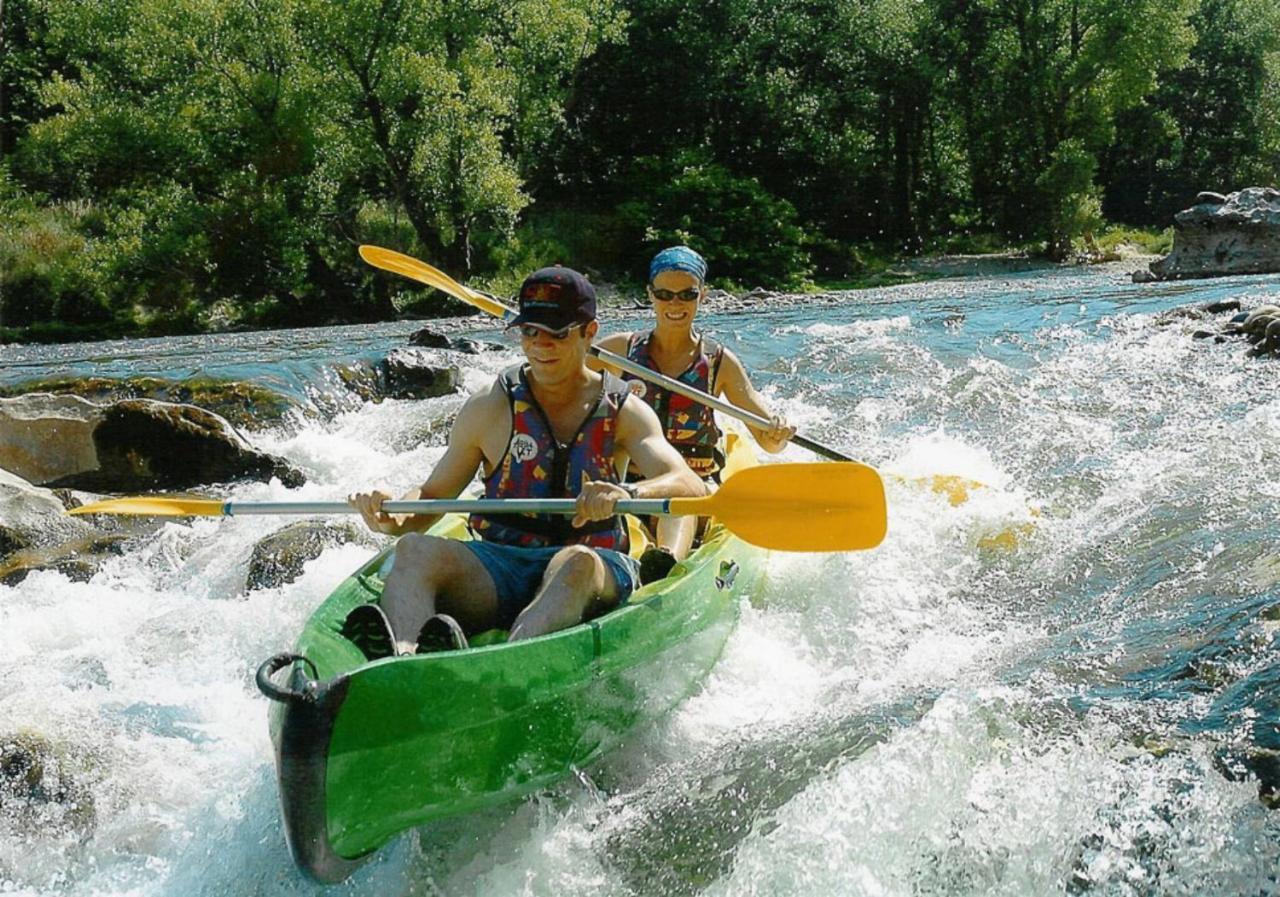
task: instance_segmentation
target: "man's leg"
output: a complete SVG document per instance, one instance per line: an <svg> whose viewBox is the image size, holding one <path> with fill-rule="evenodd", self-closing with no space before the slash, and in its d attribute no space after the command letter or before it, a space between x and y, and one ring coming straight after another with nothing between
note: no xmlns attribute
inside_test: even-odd
<svg viewBox="0 0 1280 897"><path fill-rule="evenodd" d="M660 518L657 525L656 540L659 546L667 549L677 561L685 559L688 555L694 539L699 519L695 516L665 516Z"/></svg>
<svg viewBox="0 0 1280 897"><path fill-rule="evenodd" d="M597 601L607 606L617 602L620 597L619 585L605 563L595 551L584 546L569 546L557 553L548 565L540 587L532 602L520 613L510 631L509 641L529 638L571 626L581 621L588 610Z"/></svg>
<svg viewBox="0 0 1280 897"><path fill-rule="evenodd" d="M658 518L655 535L657 545L668 550L677 561L684 560L688 555L697 536L700 518L693 516L679 516L669 515ZM704 480L704 494L711 495L719 485L709 480Z"/></svg>
<svg viewBox="0 0 1280 897"><path fill-rule="evenodd" d="M439 612L451 614L468 633L482 632L497 625L498 599L493 579L474 554L458 541L415 533L401 537L397 543L395 562L386 579L381 606L390 623L399 653L414 653L419 632L427 619Z"/></svg>

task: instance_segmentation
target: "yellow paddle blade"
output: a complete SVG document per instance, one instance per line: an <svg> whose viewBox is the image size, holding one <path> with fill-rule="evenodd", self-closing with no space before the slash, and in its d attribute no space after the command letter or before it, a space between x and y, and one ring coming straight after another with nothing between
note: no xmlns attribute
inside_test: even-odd
<svg viewBox="0 0 1280 897"><path fill-rule="evenodd" d="M961 476L940 474L908 477L900 474L887 474L891 479L905 484L929 489L936 494L945 495L953 507L961 505L968 501L974 491L989 488L985 483Z"/></svg>
<svg viewBox="0 0 1280 897"><path fill-rule="evenodd" d="M788 551L836 552L874 548L883 540L887 529L887 510L882 479L872 467L856 462L824 462L762 465L745 469L729 477L715 494L704 498L670 500L671 513L712 515L743 540L760 547Z"/></svg>
<svg viewBox="0 0 1280 897"><path fill-rule="evenodd" d="M509 310L500 303L462 285L437 269L404 254L369 244L359 246L360 256L371 265L406 277L436 288L489 314L503 319Z"/></svg>
<svg viewBox="0 0 1280 897"><path fill-rule="evenodd" d="M71 515L103 514L153 516L224 516L224 502L220 500L146 497L128 497L95 502L67 511Z"/></svg>

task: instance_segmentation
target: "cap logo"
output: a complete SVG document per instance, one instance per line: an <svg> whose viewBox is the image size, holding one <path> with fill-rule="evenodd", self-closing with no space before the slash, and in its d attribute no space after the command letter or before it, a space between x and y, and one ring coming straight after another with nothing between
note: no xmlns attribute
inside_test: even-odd
<svg viewBox="0 0 1280 897"><path fill-rule="evenodd" d="M562 290L562 285L554 283L536 283L528 285L522 294L522 300L531 300L558 303L559 295Z"/></svg>

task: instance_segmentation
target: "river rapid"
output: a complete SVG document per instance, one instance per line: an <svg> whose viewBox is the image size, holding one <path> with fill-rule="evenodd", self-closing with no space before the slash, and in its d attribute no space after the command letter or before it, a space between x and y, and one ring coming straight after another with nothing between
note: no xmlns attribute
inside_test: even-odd
<svg viewBox="0 0 1280 897"><path fill-rule="evenodd" d="M706 327L742 357L769 399L810 437L836 446L888 473L889 536L878 550L842 555L772 555L765 587L748 602L722 659L698 694L579 777L512 807L427 827L399 838L345 884L325 890L295 871L281 832L265 701L251 683L257 663L288 646L319 601L374 550L354 543L325 551L292 585L245 593L246 564L254 543L291 520L255 517L167 524L81 584L47 571L0 590L0 733L39 732L69 757L95 808L89 833L8 809L0 815L0 893L79 895L305 894L452 895L1253 895L1280 894L1280 813L1264 804L1245 760L1280 748L1280 362L1245 357L1246 343L1193 340L1186 325L1156 326L1159 311L1219 299L1280 303L1280 279L1255 277L1136 286L1110 268L952 280L851 294L843 304L705 317ZM247 436L307 471L308 485L240 484L220 492L238 499L335 498L378 483L401 492L422 479L443 450L444 427L463 397L367 404L342 396L333 367L401 345L415 325L405 324L0 350L0 384L61 375L253 378L317 409ZM505 351L465 357L464 390L477 390L517 356L510 341ZM986 483L958 507L914 478L951 473ZM499 338L473 319L469 336ZM802 449L788 448L783 460L810 460Z"/></svg>

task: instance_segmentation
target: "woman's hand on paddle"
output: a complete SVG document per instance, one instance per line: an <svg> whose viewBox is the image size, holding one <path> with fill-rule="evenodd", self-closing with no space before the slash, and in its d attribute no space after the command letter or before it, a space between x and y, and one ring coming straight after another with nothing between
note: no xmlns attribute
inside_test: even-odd
<svg viewBox="0 0 1280 897"><path fill-rule="evenodd" d="M774 415L770 419L770 428L766 430L754 430L757 440L761 447L770 453L777 453L781 451L795 434L797 428L788 425L782 417Z"/></svg>
<svg viewBox="0 0 1280 897"><path fill-rule="evenodd" d="M619 485L603 481L589 481L584 474L581 490L577 498L577 511L572 521L572 526L580 527L591 521L605 520L615 515L615 506L618 501L629 498L629 494Z"/></svg>
<svg viewBox="0 0 1280 897"><path fill-rule="evenodd" d="M381 510L382 503L391 499L392 495L378 490L367 493L358 493L349 495L347 500L350 505L359 511L367 526L375 532L392 535L398 535L402 531L401 522L391 515Z"/></svg>

